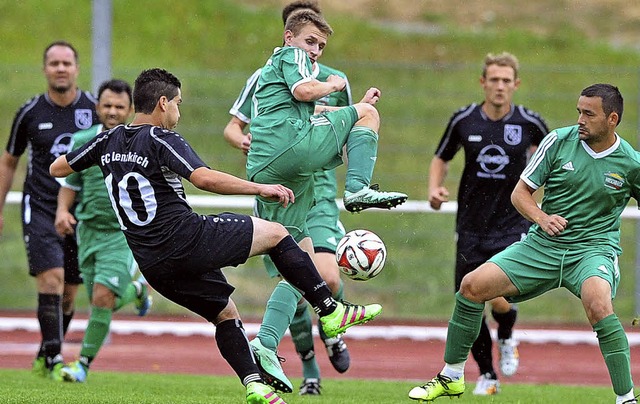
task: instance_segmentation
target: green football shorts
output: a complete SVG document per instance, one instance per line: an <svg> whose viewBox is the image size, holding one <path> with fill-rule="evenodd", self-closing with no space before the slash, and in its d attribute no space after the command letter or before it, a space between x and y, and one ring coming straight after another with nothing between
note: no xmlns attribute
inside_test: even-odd
<svg viewBox="0 0 640 404"><path fill-rule="evenodd" d="M256 198L256 212L260 218L280 223L284 225L292 236L298 242L304 238L310 236L307 224L307 215L314 203L314 187L313 172L334 168L342 163L342 147L345 143L349 133L357 119L357 113L354 107L346 107L339 110L312 116L309 123L300 129L308 131L308 135L252 177L253 182L268 184L281 184L287 186L294 192L296 202L284 208L277 202L259 197Z"/></svg>
<svg viewBox="0 0 640 404"><path fill-rule="evenodd" d="M81 275L90 297L92 296L94 282L101 284L112 290L116 296L123 296L135 273L137 266L132 253L129 248L124 235L120 230L113 231L92 229L80 222L76 229L78 245L78 258Z"/></svg>
<svg viewBox="0 0 640 404"><path fill-rule="evenodd" d="M541 240L539 236L529 233L523 241L517 242L508 247L488 260L499 266L506 274L519 291L519 295L506 298L512 302L522 302L541 295L553 289L563 287L579 298L583 282L592 276L596 276L608 281L611 286L612 299L614 298L620 278L617 252L612 248L604 245L596 246L581 246L574 248L566 248L566 246L550 245Z"/></svg>

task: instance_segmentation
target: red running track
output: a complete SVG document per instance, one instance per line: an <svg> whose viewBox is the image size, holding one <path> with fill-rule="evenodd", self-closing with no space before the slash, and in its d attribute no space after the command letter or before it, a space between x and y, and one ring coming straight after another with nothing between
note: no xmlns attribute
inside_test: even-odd
<svg viewBox="0 0 640 404"><path fill-rule="evenodd" d="M128 335L116 334L110 335L110 342L105 345L92 365L92 371L124 371L154 373L176 373L222 375L233 375L232 370L220 355L213 337L201 336L182 337L166 334L155 336L134 333ZM377 339L362 340L348 339L348 332L345 338L352 357L352 367L344 374L337 373L331 366L320 341L316 339L316 352L322 371L322 378L368 378L424 381L431 378L441 369L444 343L439 341L416 341L408 339L389 340ZM538 344L521 343L519 348L521 360L519 373L510 379L502 378L504 384L509 381L534 384L553 383L583 385L610 385L607 370L597 345L583 343L570 345L555 343ZM41 338L38 332L20 331L0 331L0 367L29 369ZM301 366L290 338L286 336L280 347L280 355L286 358L283 368L296 384L301 378ZM74 331L67 336L64 346L63 353L67 361L73 360L79 352L82 333ZM640 346L633 346L632 352L632 372L640 380ZM474 380L477 375L477 367L471 359L467 367L467 380ZM586 324L581 330L589 329Z"/></svg>

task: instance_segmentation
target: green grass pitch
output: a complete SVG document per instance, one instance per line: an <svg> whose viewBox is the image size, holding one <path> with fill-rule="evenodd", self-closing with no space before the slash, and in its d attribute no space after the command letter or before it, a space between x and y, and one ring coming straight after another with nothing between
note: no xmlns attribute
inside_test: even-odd
<svg viewBox="0 0 640 404"><path fill-rule="evenodd" d="M152 374L93 371L85 384L58 383L37 377L26 370L0 370L0 401L4 403L66 403L135 403L156 404L179 403L244 404L244 390L237 378L215 376L164 374ZM589 403L593 404L614 402L615 397L610 387L597 387L553 385L503 384L503 390L499 395L488 397L477 397L472 394L473 384L468 382L467 391L459 400L450 401L446 398L437 399L436 403L490 403L535 404L560 403L567 404ZM408 391L419 382L348 379L323 379L323 394L318 397L302 397L294 393L281 396L289 403L305 403L360 404L364 403L391 404L416 402L407 398Z"/></svg>

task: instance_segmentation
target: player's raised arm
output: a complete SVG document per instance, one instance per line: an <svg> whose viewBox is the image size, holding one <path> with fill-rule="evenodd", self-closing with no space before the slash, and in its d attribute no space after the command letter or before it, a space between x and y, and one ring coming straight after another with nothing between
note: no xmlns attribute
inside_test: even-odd
<svg viewBox="0 0 640 404"><path fill-rule="evenodd" d="M50 166L49 171L52 176L57 177L64 177L74 172L74 171L67 162L66 155L62 155L57 158Z"/></svg>

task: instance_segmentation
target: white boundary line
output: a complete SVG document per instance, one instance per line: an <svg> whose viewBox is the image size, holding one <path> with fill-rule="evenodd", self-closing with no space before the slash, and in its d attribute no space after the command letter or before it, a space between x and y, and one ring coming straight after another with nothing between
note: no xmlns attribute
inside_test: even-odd
<svg viewBox="0 0 640 404"><path fill-rule="evenodd" d="M187 195L187 200L193 208L207 207L208 208L231 209L253 209L256 198L249 196L229 196L217 195ZM450 201L442 205L441 209L436 211L430 207L428 201L414 200L410 200L390 211L381 210L378 212L427 212L434 213L455 214L457 210L457 201ZM621 217L624 218L640 219L640 209L634 205L629 205L624 210ZM21 204L22 193L17 191L12 191L7 194L6 204ZM341 210L345 211L342 199L336 199L336 202Z"/></svg>
<svg viewBox="0 0 640 404"><path fill-rule="evenodd" d="M113 320L110 329L112 333L125 335L136 333L155 336L165 334L170 334L178 336L214 336L214 328L211 324L204 322L139 321ZM396 325L380 326L366 325L349 329L348 334L349 339L385 339L389 340L402 339L408 339L416 341L427 341L432 340L445 341L447 331L446 327L426 326L406 326ZM554 343L569 344L578 344L583 343L597 346L598 342L595 333L591 331L547 329L524 329L516 328L513 335L518 341L536 344ZM8 332L22 330L32 332L39 332L39 325L36 318L0 317L0 332ZM74 319L70 325L69 331L84 331L87 325L87 319ZM631 346L640 345L640 332L626 332ZM244 328L249 336L255 335L260 327L258 323L245 323ZM495 338L495 330L492 331Z"/></svg>

